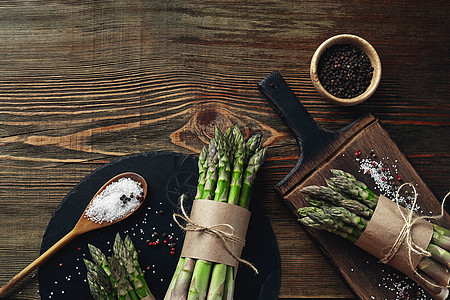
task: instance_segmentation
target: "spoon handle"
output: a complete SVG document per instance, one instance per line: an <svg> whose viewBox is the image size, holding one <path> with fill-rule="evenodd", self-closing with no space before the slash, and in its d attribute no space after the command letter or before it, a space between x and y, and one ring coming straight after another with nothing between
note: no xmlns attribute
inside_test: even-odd
<svg viewBox="0 0 450 300"><path fill-rule="evenodd" d="M6 294L9 290L33 271L41 265L51 257L55 253L79 235L79 233L73 230L72 230L46 251L15 276L6 284L0 288L0 298Z"/></svg>

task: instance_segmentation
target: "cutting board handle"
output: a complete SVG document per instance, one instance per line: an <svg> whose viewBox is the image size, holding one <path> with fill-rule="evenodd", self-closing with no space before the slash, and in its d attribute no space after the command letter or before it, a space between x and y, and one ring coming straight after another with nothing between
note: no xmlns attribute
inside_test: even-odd
<svg viewBox="0 0 450 300"><path fill-rule="evenodd" d="M292 131L298 143L300 150L299 162L309 157L313 157L317 150L324 145L328 144L332 140L340 133L324 130L319 126L306 110L284 80L278 71L274 71L258 83L258 88L263 95L267 98L269 102Z"/></svg>

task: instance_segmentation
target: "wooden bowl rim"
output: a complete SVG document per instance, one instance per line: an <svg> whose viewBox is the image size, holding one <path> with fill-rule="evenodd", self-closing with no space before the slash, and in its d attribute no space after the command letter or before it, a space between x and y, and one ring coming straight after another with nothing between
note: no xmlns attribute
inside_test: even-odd
<svg viewBox="0 0 450 300"><path fill-rule="evenodd" d="M362 38L358 36L350 34L341 34L329 38L322 43L316 50L311 60L310 69L310 76L313 85L319 94L325 99L336 104L346 106L356 105L365 101L371 97L377 88L381 80L381 71L382 71L380 58L372 45ZM367 54L374 69L370 85L368 87L365 92L353 98L339 98L326 91L320 82L317 72L317 66L320 58L323 52L334 44L350 44L357 47Z"/></svg>

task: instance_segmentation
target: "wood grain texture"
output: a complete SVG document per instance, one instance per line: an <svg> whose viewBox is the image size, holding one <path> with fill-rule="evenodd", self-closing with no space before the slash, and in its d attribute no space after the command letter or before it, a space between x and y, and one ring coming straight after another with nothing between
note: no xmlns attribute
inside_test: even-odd
<svg viewBox="0 0 450 300"><path fill-rule="evenodd" d="M333 130L343 127L367 112L373 113L381 122L440 200L448 190L450 169L449 137L450 129L448 1L307 1L185 1L101 0L97 1L43 0L22 1L11 0L0 2L0 284L5 283L36 257L47 222L63 197L82 178L101 165L125 154L154 150L196 153L211 135L213 127L237 123L248 135L258 132L264 134L264 143L270 147L267 160L258 178L256 195L263 204L278 239L282 265L280 298L353 298L352 294L301 229L272 188L296 165L298 157L297 145L289 130L257 90L256 84L273 70L278 70L320 126ZM353 33L367 39L379 53L383 68L382 82L372 99L355 107L336 107L320 99L309 80L309 63L314 50L325 39L338 33ZM38 299L36 279L31 277L11 293L10 299Z"/></svg>

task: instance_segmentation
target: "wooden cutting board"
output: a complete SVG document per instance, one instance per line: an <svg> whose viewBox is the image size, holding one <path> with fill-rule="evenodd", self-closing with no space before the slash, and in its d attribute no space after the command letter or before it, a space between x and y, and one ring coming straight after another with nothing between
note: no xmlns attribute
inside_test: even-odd
<svg viewBox="0 0 450 300"><path fill-rule="evenodd" d="M395 190L404 182L413 183L418 193L418 205L417 212L426 215L438 215L442 205L436 198L377 119L370 114L365 115L349 125L335 132L325 130L319 127L290 89L282 77L278 72L273 72L258 84L258 88L290 128L296 139L300 148L299 159L296 165L286 177L275 186L276 191L287 204L296 218L298 208L307 205L300 190L308 185L326 185L324 179L330 177L330 168L341 169L352 174L378 194L383 194L392 199L395 195ZM421 291L411 280L389 266L383 264L376 258L344 239L333 234L308 228L302 226L330 263L348 284L358 298L365 299L419 299ZM450 218L446 212L444 218L435 223L450 228ZM404 197L404 204L409 206L410 197ZM374 171L381 168L380 173Z"/></svg>

